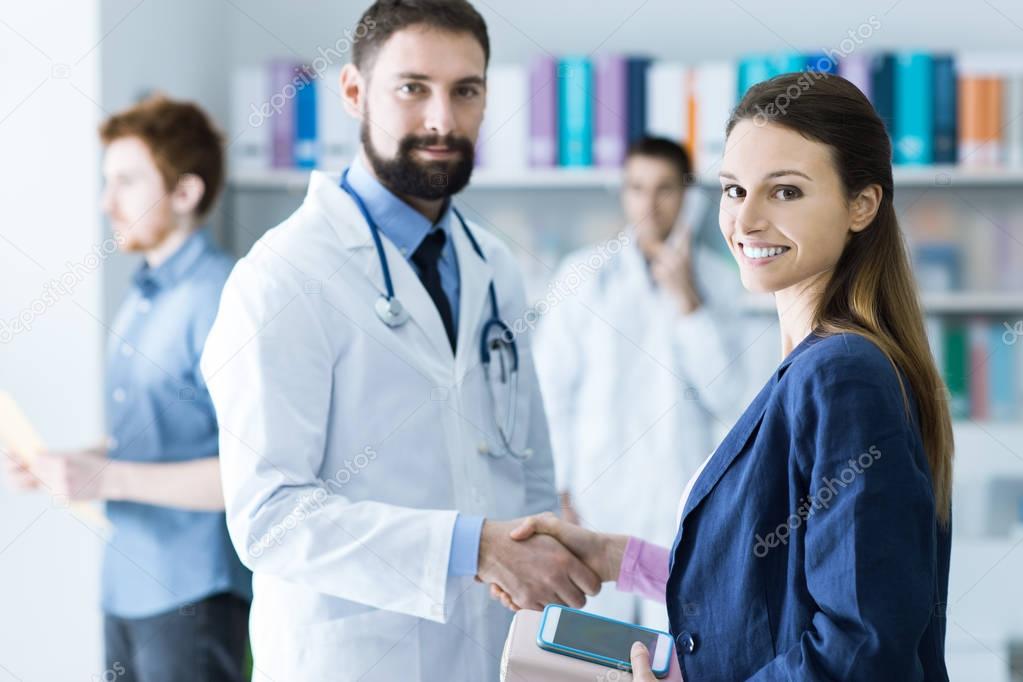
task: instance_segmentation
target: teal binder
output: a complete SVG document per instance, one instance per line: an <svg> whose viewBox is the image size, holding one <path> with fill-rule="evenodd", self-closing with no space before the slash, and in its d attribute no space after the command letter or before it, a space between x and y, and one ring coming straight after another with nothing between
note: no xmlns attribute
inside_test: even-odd
<svg viewBox="0 0 1023 682"><path fill-rule="evenodd" d="M895 131L893 142L895 163L909 165L928 165L933 163L934 120L933 111L934 100L933 91L933 65L931 55L915 52L897 54L895 69Z"/></svg>
<svg viewBox="0 0 1023 682"><path fill-rule="evenodd" d="M593 112L593 71L591 62L586 57L567 57L560 60L558 65L559 125L558 137L559 143L559 165L564 166L592 166Z"/></svg>

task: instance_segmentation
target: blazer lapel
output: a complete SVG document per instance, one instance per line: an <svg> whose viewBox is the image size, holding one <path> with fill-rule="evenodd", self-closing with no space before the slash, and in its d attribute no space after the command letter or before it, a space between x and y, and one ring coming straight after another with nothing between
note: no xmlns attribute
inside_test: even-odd
<svg viewBox="0 0 1023 682"><path fill-rule="evenodd" d="M715 451L692 490L684 508L680 522L680 527L690 512L699 505L714 487L731 464L745 447L752 433L760 423L765 413L767 404L776 384L778 375L775 373L726 436Z"/></svg>
<svg viewBox="0 0 1023 682"><path fill-rule="evenodd" d="M782 360L778 368L715 451L693 488L683 510L679 524L680 530L687 516L706 498L738 455L744 450L751 436L763 419L769 400L781 378L792 361L807 347L816 341L817 337L812 333ZM676 537L676 548L681 535L680 531Z"/></svg>

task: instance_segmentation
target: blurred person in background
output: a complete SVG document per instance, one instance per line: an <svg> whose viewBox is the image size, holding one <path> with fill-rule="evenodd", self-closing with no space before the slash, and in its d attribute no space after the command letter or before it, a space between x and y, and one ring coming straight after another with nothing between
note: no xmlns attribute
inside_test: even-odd
<svg viewBox="0 0 1023 682"><path fill-rule="evenodd" d="M621 200L627 222L620 250L606 249L612 256L544 316L536 337L537 366L550 423L557 481L565 517L602 532L640 535L668 545L675 534L671 518L684 484L716 444L716 433L732 423L744 406L746 382L734 315L742 288L736 269L708 248L694 247L692 229L680 220L691 166L687 152L669 139L647 137L636 140L627 151ZM607 590L589 600L586 609L610 617L663 629L668 625L664 606L631 594ZM553 281L566 281L590 268L595 249L584 249L567 257Z"/></svg>
<svg viewBox="0 0 1023 682"><path fill-rule="evenodd" d="M41 453L30 469L7 460L8 479L16 489L45 491L72 501L103 500L112 531L103 556L102 591L106 669L119 673L119 682L233 681L244 680L251 574L242 566L228 538L218 458L218 423L198 365L232 261L215 247L202 222L215 202L224 178L224 154L221 136L205 113L194 104L155 96L109 118L99 128L104 146L102 207L122 251L144 256L110 332L106 365L106 443L78 451Z"/></svg>

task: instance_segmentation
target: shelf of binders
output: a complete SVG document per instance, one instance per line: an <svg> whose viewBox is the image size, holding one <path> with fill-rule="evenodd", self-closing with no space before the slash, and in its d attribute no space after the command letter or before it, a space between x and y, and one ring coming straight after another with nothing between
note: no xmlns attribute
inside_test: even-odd
<svg viewBox="0 0 1023 682"><path fill-rule="evenodd" d="M939 315L971 315L1023 314L1023 291L1017 292L958 292L924 293L921 300L926 314ZM769 295L749 295L742 302L742 310L747 313L774 314L776 310L774 299Z"/></svg>
<svg viewBox="0 0 1023 682"><path fill-rule="evenodd" d="M507 190L524 189L604 189L616 187L622 175L618 169L595 168L526 168L519 171L493 170L474 170L470 184L470 188L503 189ZM229 184L232 188L246 190L302 190L307 186L309 171L298 169L266 169L268 170L234 172L229 179ZM328 176L339 177L339 171L328 171Z"/></svg>
<svg viewBox="0 0 1023 682"><path fill-rule="evenodd" d="M476 189L499 190L544 190L589 189L605 190L618 188L621 178L620 170L613 168L589 167L552 167L548 168L526 168L519 170L502 170L480 169L473 173L470 187ZM906 166L894 168L894 180L897 188L1013 187L1023 187L1023 168L940 166ZM309 171L300 169L268 169L233 172L228 183L233 189L251 191L267 190L286 191L303 191L308 183ZM716 177L704 176L699 179L699 186L716 187L718 183Z"/></svg>

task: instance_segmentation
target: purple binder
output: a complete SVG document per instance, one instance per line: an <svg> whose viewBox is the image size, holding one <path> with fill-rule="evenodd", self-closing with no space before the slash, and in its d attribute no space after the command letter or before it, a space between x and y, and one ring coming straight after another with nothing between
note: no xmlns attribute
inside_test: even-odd
<svg viewBox="0 0 1023 682"><path fill-rule="evenodd" d="M604 55L597 58L596 65L594 114L595 120L594 158L596 166L611 167L619 167L624 161L627 143L627 63L625 57L620 55Z"/></svg>
<svg viewBox="0 0 1023 682"><path fill-rule="evenodd" d="M295 166L294 157L295 123L296 64L286 60L275 60L270 64L271 76L271 89L268 105L269 123L272 133L272 165L276 168L290 168Z"/></svg>
<svg viewBox="0 0 1023 682"><path fill-rule="evenodd" d="M851 54L839 60L838 71L839 75L848 80L858 88L870 99L871 97L871 59L869 55L861 54Z"/></svg>
<svg viewBox="0 0 1023 682"><path fill-rule="evenodd" d="M557 63L554 57L540 56L531 63L529 85L531 98L530 102L529 159L530 165L534 167L551 167L557 165Z"/></svg>

